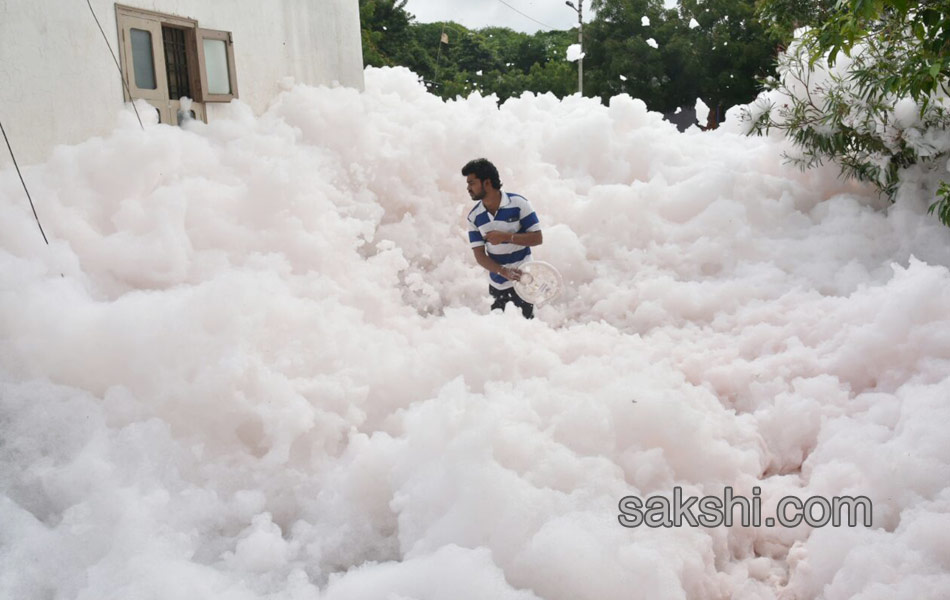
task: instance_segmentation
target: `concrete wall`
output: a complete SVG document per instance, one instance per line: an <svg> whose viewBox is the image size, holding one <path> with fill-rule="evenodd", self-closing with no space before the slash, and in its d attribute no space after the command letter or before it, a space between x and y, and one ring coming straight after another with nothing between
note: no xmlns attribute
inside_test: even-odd
<svg viewBox="0 0 950 600"><path fill-rule="evenodd" d="M120 75L85 0L0 0L0 116L21 165L43 160L55 145L74 143L109 132L123 103L123 90ZM260 113L278 92L278 82L286 76L310 85L341 85L363 89L363 69L358 6L358 0L124 0L119 4L195 19L202 28L232 31L240 99ZM109 0L92 0L92 5L117 58L119 41L115 16L115 3ZM0 169L12 164L5 145L0 145ZM214 118L216 106L209 104L209 121Z"/></svg>

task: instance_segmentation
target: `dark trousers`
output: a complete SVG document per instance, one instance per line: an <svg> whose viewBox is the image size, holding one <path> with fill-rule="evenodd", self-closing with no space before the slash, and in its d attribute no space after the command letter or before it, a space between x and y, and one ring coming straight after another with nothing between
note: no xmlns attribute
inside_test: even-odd
<svg viewBox="0 0 950 600"><path fill-rule="evenodd" d="M513 288L501 290L497 289L489 285L490 293L494 300L490 310L500 309L504 311L504 307L510 302L514 303L517 307L521 309L523 316L527 319L532 319L533 315L534 305L525 301L517 295Z"/></svg>

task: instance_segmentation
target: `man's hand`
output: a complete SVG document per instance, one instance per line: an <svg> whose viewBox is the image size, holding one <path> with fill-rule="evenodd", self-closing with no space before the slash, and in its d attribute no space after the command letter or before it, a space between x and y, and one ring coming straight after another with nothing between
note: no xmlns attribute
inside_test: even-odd
<svg viewBox="0 0 950 600"><path fill-rule="evenodd" d="M514 233L503 232L499 231L489 231L484 236L484 240L489 243L494 244L511 243L514 239Z"/></svg>
<svg viewBox="0 0 950 600"><path fill-rule="evenodd" d="M522 275L522 271L514 268L507 268L497 263L488 256L485 246L478 246L472 249L476 262L491 273L496 273L507 279L517 281L521 279Z"/></svg>
<svg viewBox="0 0 950 600"><path fill-rule="evenodd" d="M518 269L508 268L502 268L499 274L507 279L515 281L519 281L523 275L522 271Z"/></svg>

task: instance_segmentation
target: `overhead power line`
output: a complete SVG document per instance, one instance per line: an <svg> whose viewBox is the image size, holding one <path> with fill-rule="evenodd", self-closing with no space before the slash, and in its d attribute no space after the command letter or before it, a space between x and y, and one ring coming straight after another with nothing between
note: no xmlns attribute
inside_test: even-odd
<svg viewBox="0 0 950 600"><path fill-rule="evenodd" d="M103 37L112 56L121 78L124 86L129 96L131 104L141 128L144 130L144 126L136 106L130 89L120 65L112 49L111 45L91 4L90 0L86 0L88 6Z"/></svg>
<svg viewBox="0 0 950 600"><path fill-rule="evenodd" d="M509 4L503 0L498 0L498 1L512 10L518 13L532 21L550 29L557 29L553 27L534 18Z"/></svg>
<svg viewBox="0 0 950 600"><path fill-rule="evenodd" d="M1 122L0 125L0 131L5 141L14 165L33 212L35 219L45 243L49 246L49 243L38 216L33 201L18 165L12 148L6 133Z"/></svg>

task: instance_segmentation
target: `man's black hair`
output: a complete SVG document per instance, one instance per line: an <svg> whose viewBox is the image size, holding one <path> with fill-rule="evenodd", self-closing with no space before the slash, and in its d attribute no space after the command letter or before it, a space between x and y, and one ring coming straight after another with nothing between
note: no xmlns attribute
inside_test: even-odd
<svg viewBox="0 0 950 600"><path fill-rule="evenodd" d="M500 190L502 186L497 168L491 162L484 158L479 158L469 161L462 169L461 174L466 177L470 174L474 174L479 181L490 180L493 186L496 190Z"/></svg>

